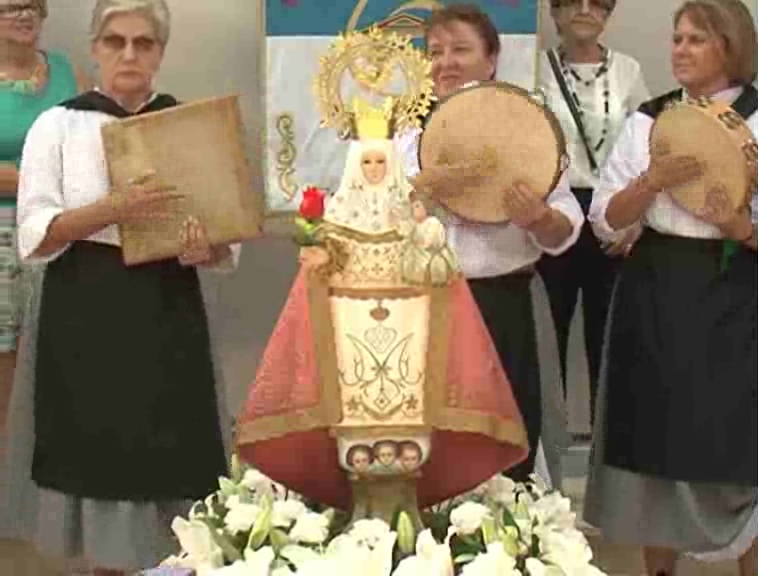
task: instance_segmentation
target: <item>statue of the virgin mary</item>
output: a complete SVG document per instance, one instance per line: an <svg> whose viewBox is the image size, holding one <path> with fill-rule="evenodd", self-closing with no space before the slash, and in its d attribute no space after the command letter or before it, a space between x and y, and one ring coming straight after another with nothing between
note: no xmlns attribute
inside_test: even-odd
<svg viewBox="0 0 758 576"><path fill-rule="evenodd" d="M398 508L413 510L435 504L472 488L525 459L528 449L525 430L507 379L471 293L445 243L443 225L425 214L408 181L391 135L409 119L395 100L388 99L378 107L356 98L349 114L352 135L341 185L327 205L321 232L322 246L303 249L303 264L265 351L237 428L240 456L273 479L311 499L346 510L352 509L354 517L377 516L389 520ZM408 274L436 261L437 273ZM373 34L374 42L387 42L383 37Z"/></svg>

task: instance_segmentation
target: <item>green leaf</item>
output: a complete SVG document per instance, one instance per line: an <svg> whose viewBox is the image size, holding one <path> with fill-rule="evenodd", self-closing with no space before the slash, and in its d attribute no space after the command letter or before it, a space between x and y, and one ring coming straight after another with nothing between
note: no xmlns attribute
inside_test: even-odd
<svg viewBox="0 0 758 576"><path fill-rule="evenodd" d="M400 550L403 554L411 554L415 551L416 537L416 529L410 516L407 512L401 511L398 516L397 521L397 526L396 530L397 534L397 543Z"/></svg>
<svg viewBox="0 0 758 576"><path fill-rule="evenodd" d="M291 542L287 533L280 529L273 529L270 534L270 542L272 547L277 554L286 546Z"/></svg>
<svg viewBox="0 0 758 576"><path fill-rule="evenodd" d="M263 510L259 513L251 530L249 539L246 547L255 550L262 546L268 537L272 528L273 506L270 500L267 499Z"/></svg>
<svg viewBox="0 0 758 576"><path fill-rule="evenodd" d="M503 509L503 516L502 514L503 525L506 527L510 526L514 527L518 529L518 525L516 521L514 516L507 507Z"/></svg>
<svg viewBox="0 0 758 576"><path fill-rule="evenodd" d="M237 485L233 481L228 478L224 477L219 477L219 483L220 491L224 496L228 497L237 494Z"/></svg>
<svg viewBox="0 0 758 576"><path fill-rule="evenodd" d="M495 523L493 519L488 518L483 521L482 526L482 535L485 546L490 543L494 542L498 539L497 530Z"/></svg>
<svg viewBox="0 0 758 576"><path fill-rule="evenodd" d="M243 467L238 455L234 452L231 459L231 479L234 484L238 484L242 481L244 474Z"/></svg>
<svg viewBox="0 0 758 576"><path fill-rule="evenodd" d="M232 563L243 559L243 556L239 550L234 546L229 538L223 533L219 533L217 529L213 526L213 523L203 518L198 519L207 525L214 541L219 547L227 560Z"/></svg>
<svg viewBox="0 0 758 576"><path fill-rule="evenodd" d="M454 558L454 564L459 565L466 564L472 562L476 558L477 554L462 554Z"/></svg>
<svg viewBox="0 0 758 576"><path fill-rule="evenodd" d="M507 535L503 540L503 546L507 554L516 559L519 555L519 539Z"/></svg>

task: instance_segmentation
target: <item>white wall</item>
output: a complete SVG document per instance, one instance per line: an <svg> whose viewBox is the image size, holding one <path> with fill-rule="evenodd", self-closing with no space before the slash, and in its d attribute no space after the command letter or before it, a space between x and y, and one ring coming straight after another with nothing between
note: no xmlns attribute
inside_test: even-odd
<svg viewBox="0 0 758 576"><path fill-rule="evenodd" d="M262 65L260 48L262 37L260 0L169 0L174 18L172 36L161 73L158 88L186 99L239 91L243 94L243 107L251 138L260 131L261 102L256 90ZM256 365L284 301L296 268L296 249L287 239L268 238L245 246L240 269L235 275L224 278L204 278L213 329L220 343L230 401L233 409L237 409L253 376ZM606 38L608 44L635 57L642 63L650 89L656 94L672 87L668 61L671 15L680 0L620 0ZM87 29L94 0L58 0L50 3L51 14L46 24L45 40L49 47L67 51L77 63L93 71L88 61ZM545 43L555 43L555 34L547 9L543 6L543 31ZM259 156L251 140L251 159ZM309 86L303 86L303 97L310 97ZM260 164L254 160L253 164L260 179ZM755 1L745 0L755 12ZM322 1L354 1L350 0L317 0Z"/></svg>

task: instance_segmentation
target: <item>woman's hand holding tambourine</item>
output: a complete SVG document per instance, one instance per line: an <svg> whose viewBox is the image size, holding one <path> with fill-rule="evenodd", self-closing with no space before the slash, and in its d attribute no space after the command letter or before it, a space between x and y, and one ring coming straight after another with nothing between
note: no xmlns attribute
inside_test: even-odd
<svg viewBox="0 0 758 576"><path fill-rule="evenodd" d="M503 202L508 213L511 222L523 229L529 229L542 220L550 211L548 205L524 184L518 183L504 193Z"/></svg>
<svg viewBox="0 0 758 576"><path fill-rule="evenodd" d="M731 240L742 242L746 242L752 238L754 231L750 208L746 206L739 210L736 215L725 222L718 225L725 237Z"/></svg>
<svg viewBox="0 0 758 576"><path fill-rule="evenodd" d="M467 186L475 186L481 181L482 176L472 171L468 165L458 165L440 164L425 168L415 176L408 179L409 183L419 192L436 199L448 198L462 194Z"/></svg>
<svg viewBox="0 0 758 576"><path fill-rule="evenodd" d="M643 182L651 191L656 193L685 184L702 177L704 170L704 165L694 157L671 155L661 155L653 158L649 168L641 177Z"/></svg>
<svg viewBox="0 0 758 576"><path fill-rule="evenodd" d="M628 256L637 241L641 237L642 231L642 227L639 223L634 225L628 230L617 240L603 245L602 247L605 254L612 257L619 256Z"/></svg>

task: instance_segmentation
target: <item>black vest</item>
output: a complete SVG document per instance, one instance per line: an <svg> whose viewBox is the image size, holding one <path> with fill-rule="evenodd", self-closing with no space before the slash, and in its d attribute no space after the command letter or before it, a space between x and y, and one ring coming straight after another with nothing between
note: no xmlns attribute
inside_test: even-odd
<svg viewBox="0 0 758 576"><path fill-rule="evenodd" d="M641 105L638 111L654 119L672 104L681 101L683 94L683 89L678 89L651 100ZM749 84L731 106L742 118L746 120L758 110L758 90Z"/></svg>

